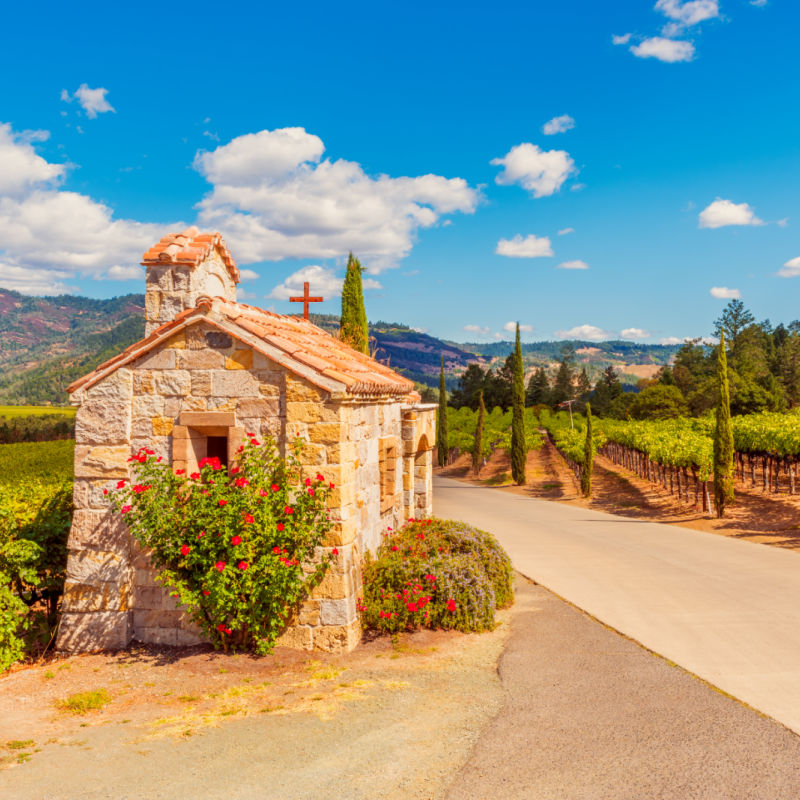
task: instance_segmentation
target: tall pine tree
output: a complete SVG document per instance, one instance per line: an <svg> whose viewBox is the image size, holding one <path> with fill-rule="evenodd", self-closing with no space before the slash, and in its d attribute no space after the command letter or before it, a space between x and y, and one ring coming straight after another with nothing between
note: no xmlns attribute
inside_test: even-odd
<svg viewBox="0 0 800 800"><path fill-rule="evenodd" d="M483 392L481 389L478 396L478 414L472 456L472 466L474 474L478 476L482 464L483 456L484 423L486 411L483 396Z"/></svg>
<svg viewBox="0 0 800 800"><path fill-rule="evenodd" d="M725 508L734 500L733 469L734 444L730 410L730 397L725 339L725 330L721 327L717 361L717 373L718 395L716 411L716 423L713 447L714 467L714 495L717 517L724 517Z"/></svg>
<svg viewBox="0 0 800 800"><path fill-rule="evenodd" d="M580 482L583 495L587 497L591 496L591 484L593 468L594 454L591 406L587 403L586 410L586 427L584 449L584 463Z"/></svg>
<svg viewBox="0 0 800 800"><path fill-rule="evenodd" d="M511 460L512 478L517 485L524 485L526 481L525 468L526 459L524 415L525 401L524 371L521 347L519 323L516 324L516 340L513 358L512 412Z"/></svg>
<svg viewBox="0 0 800 800"><path fill-rule="evenodd" d="M438 465L443 468L447 463L448 457L447 438L448 440L447 427L447 399L443 360L442 355L440 371L439 405L437 417L437 432L436 436L437 454Z"/></svg>
<svg viewBox="0 0 800 800"><path fill-rule="evenodd" d="M350 252L348 260L346 274L342 290L342 307L340 323L340 338L354 349L363 353L369 355L369 331L363 296L362 277L361 279L362 268L358 259Z"/></svg>

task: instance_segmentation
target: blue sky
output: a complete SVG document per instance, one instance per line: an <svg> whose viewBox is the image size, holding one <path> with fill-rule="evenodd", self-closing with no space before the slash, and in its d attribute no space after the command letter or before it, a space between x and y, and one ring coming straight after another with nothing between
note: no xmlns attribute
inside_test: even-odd
<svg viewBox="0 0 800 800"><path fill-rule="evenodd" d="M798 317L800 278L800 164L797 42L800 8L786 0L537 1L523 3L457 3L240 4L230 11L218 4L59 5L48 3L5 10L6 31L16 31L0 52L0 286L37 294L69 291L102 298L144 289L139 257L151 242L187 223L220 230L247 279L241 285L244 301L283 312L295 311L284 299L306 278L328 298L321 311L338 311L336 294L349 248L368 266L366 301L369 318L399 321L457 341L508 338L506 323L518 319L527 339L624 337L652 343L708 334L728 297L739 295L758 317L787 322Z"/></svg>

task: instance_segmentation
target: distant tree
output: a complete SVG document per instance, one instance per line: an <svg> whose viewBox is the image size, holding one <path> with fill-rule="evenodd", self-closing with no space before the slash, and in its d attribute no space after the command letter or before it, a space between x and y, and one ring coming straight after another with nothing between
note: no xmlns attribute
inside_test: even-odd
<svg viewBox="0 0 800 800"><path fill-rule="evenodd" d="M445 383L443 355L442 355L440 369L439 405L437 417L437 434L436 438L437 446L437 457L439 466L444 467L447 463L448 457L447 436L447 395Z"/></svg>
<svg viewBox="0 0 800 800"><path fill-rule="evenodd" d="M513 360L514 356L513 351L507 358L504 364L494 372L490 369L487 373L484 388L484 399L487 406L493 408L498 406L507 411L512 405L513 369Z"/></svg>
<svg viewBox="0 0 800 800"><path fill-rule="evenodd" d="M484 424L486 412L483 397L483 393L481 390L478 395L478 414L472 454L472 466L474 474L478 476L482 464L483 454Z"/></svg>
<svg viewBox="0 0 800 800"><path fill-rule="evenodd" d="M721 329L717 358L718 397L716 413L716 421L713 447L714 461L714 492L717 517L723 518L726 506L732 502L734 497L733 474L734 441L730 413L730 400L725 342L725 330Z"/></svg>
<svg viewBox="0 0 800 800"><path fill-rule="evenodd" d="M458 383L458 387L452 394L450 400L450 405L455 408L459 408L467 406L475 410L478 404L478 394L484 391L487 379L487 374L478 363L470 363L459 378Z"/></svg>
<svg viewBox="0 0 800 800"><path fill-rule="evenodd" d="M586 408L586 427L584 447L584 462L583 469L581 473L581 490L584 496L589 497L591 494L591 488L594 454L591 405L587 403Z"/></svg>
<svg viewBox="0 0 800 800"><path fill-rule="evenodd" d="M525 444L525 422L524 418L525 408L524 370L521 347L519 324L516 324L516 338L513 362L513 394L512 417L511 459L512 478L517 485L524 485L526 481L525 468L527 454Z"/></svg>
<svg viewBox="0 0 800 800"><path fill-rule="evenodd" d="M612 407L617 399L623 394L623 388L618 376L616 369L612 366L608 366L603 372L600 378L597 382L591 396L591 403L596 415L601 417L612 416L618 416L612 413Z"/></svg>
<svg viewBox="0 0 800 800"><path fill-rule="evenodd" d="M756 321L754 317L745 307L743 302L738 299L733 299L728 303L719 319L716 320L714 334L719 338L724 331L731 349L735 349L739 335Z"/></svg>
<svg viewBox="0 0 800 800"><path fill-rule="evenodd" d="M657 376L658 382L664 385L676 385L674 376L672 370L669 365L664 365L666 366L662 367Z"/></svg>
<svg viewBox="0 0 800 800"><path fill-rule="evenodd" d="M362 281L362 268L359 261L351 252L348 259L347 268L342 290L342 309L340 323L340 338L354 349L365 354L369 355L369 328L364 303Z"/></svg>
<svg viewBox="0 0 800 800"><path fill-rule="evenodd" d="M552 405L557 405L567 400L574 399L575 395L574 381L575 377L575 353L574 348L570 345L565 345L562 349L562 355L554 383L551 400Z"/></svg>
<svg viewBox="0 0 800 800"><path fill-rule="evenodd" d="M679 418L688 414L688 406L678 387L673 385L655 384L645 388L635 396L628 410L631 417L635 419L649 419L658 420Z"/></svg>
<svg viewBox="0 0 800 800"><path fill-rule="evenodd" d="M527 389L526 400L526 405L530 406L541 405L547 405L550 401L550 387L548 377L544 367L538 367L534 371L529 380Z"/></svg>
<svg viewBox="0 0 800 800"><path fill-rule="evenodd" d="M582 367L577 379L576 386L576 396L580 399L585 399L590 394L592 387L585 367Z"/></svg>

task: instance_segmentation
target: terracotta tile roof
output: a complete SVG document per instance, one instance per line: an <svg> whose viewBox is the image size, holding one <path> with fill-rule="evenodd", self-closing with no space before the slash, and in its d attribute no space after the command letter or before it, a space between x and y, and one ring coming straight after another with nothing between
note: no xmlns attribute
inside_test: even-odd
<svg viewBox="0 0 800 800"><path fill-rule="evenodd" d="M218 249L221 257L234 281L239 283L239 271L220 233L216 232L201 233L194 225L181 232L166 235L143 255L142 266L148 266L154 264L181 264L197 266L208 257L214 248Z"/></svg>
<svg viewBox="0 0 800 800"><path fill-rule="evenodd" d="M301 317L280 315L244 304L226 301L221 298L201 298L198 307L181 312L171 321L154 330L148 337L131 346L67 388L70 393L89 387L121 366L141 356L175 334L178 330L201 321L217 327L276 361L292 372L329 391L345 392L355 396L369 396L384 395L406 397L413 394L413 382L370 357L358 352ZM418 398L411 396L408 401L413 402Z"/></svg>

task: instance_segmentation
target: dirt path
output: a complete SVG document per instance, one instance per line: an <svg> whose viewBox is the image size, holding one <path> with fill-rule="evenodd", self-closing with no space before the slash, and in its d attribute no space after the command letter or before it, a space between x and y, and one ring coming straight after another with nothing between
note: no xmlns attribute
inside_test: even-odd
<svg viewBox="0 0 800 800"><path fill-rule="evenodd" d="M486 727L468 761L448 791L447 800L505 799L569 800L700 800L762 800L800 797L800 737L715 690L675 666L603 626L539 586L518 582L517 607L498 671L509 697L499 715Z"/></svg>
<svg viewBox="0 0 800 800"><path fill-rule="evenodd" d="M472 474L469 457L463 455L453 464L443 469L435 468L435 474L495 486L503 490L588 508L624 516L692 528L790 549L800 549L800 496L764 494L740 483L736 485L737 502L730 508L722 520L711 518L692 507L681 504L675 495L598 455L595 462L592 497L588 500L580 495L577 484L570 469L548 440L540 450L529 452L526 467L528 483L523 487L512 486L510 478L510 459L503 451L496 451L477 477Z"/></svg>
<svg viewBox="0 0 800 800"><path fill-rule="evenodd" d="M265 800L409 798L440 798L473 746L481 729L504 701L495 667L507 635L510 610L500 612L501 625L493 633L478 635L424 631L403 637L394 644L386 637L364 644L351 654L331 656L282 650L267 658L229 657L199 648L176 651L141 648L118 654L73 657L14 672L0 679L0 799L75 800L202 797L206 800ZM78 716L58 709L57 702L73 693L106 689L112 701L103 709Z"/></svg>

